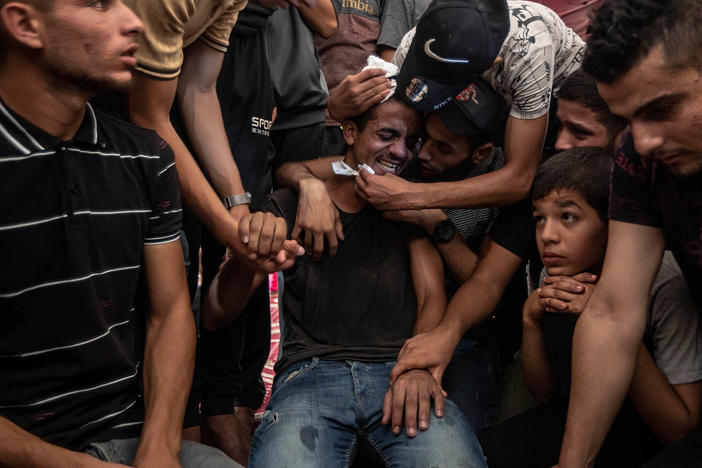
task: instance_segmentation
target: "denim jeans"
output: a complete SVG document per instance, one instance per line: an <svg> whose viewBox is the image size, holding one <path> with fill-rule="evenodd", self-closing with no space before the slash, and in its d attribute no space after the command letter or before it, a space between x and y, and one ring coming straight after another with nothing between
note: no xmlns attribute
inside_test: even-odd
<svg viewBox="0 0 702 468"><path fill-rule="evenodd" d="M485 461L474 433L456 405L447 399L443 418L436 418L432 411L429 430L421 431L413 440L404 433L395 436L390 427L381 424L383 399L388 388L389 375L395 363L370 363L351 361L325 361L314 359L292 365L277 379L271 399L259 427L255 433L248 467L312 468L316 467L325 468L348 467L354 455L359 437L365 437L388 467L486 467Z"/></svg>
<svg viewBox="0 0 702 468"><path fill-rule="evenodd" d="M183 468L243 468L238 463L228 457L218 449L192 441L183 441L179 456L179 460ZM132 466L139 442L139 438L131 438L129 439L118 439L101 442L96 442L89 445L84 452L104 461Z"/></svg>

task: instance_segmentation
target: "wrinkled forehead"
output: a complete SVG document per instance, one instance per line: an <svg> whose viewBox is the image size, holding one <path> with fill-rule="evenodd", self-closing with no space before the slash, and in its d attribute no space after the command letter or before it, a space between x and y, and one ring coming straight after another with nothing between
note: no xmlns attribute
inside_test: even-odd
<svg viewBox="0 0 702 468"><path fill-rule="evenodd" d="M400 101L394 100L390 100L376 106L373 118L368 123L377 129L383 128L394 131L403 136L416 135L421 133L424 122L422 113Z"/></svg>

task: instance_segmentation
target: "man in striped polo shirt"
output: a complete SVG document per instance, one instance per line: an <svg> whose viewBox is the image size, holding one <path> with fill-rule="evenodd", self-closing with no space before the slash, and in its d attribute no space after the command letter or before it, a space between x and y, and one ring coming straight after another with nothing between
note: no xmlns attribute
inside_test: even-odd
<svg viewBox="0 0 702 468"><path fill-rule="evenodd" d="M0 291L0 466L25 467L132 465L162 467L238 466L219 451L193 443L181 443L181 424L193 366L195 331L184 274L183 255L178 241L181 210L172 150L153 131L141 129L94 111L86 101L97 92L124 88L131 82L136 40L142 29L141 21L119 0L0 0ZM148 292L148 314L143 315Z"/></svg>

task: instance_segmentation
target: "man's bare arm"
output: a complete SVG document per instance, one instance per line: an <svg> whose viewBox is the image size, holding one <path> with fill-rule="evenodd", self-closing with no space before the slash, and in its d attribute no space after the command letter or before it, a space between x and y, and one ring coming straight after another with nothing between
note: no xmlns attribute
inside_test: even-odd
<svg viewBox="0 0 702 468"><path fill-rule="evenodd" d="M548 114L533 120L522 120L512 117L508 118L505 133L505 165L501 169L477 176L455 182L413 183L392 175L376 176L363 171L357 179L357 187L359 194L377 209L411 209L434 208L477 208L509 205L525 198L530 188L532 181L540 162L548 120Z"/></svg>
<svg viewBox="0 0 702 468"><path fill-rule="evenodd" d="M552 399L556 391L557 379L547 350L542 327L544 308L540 302L538 291L533 291L526 300L522 310L522 334L521 357L522 370L526 385L534 398L540 403L546 403Z"/></svg>
<svg viewBox="0 0 702 468"><path fill-rule="evenodd" d="M128 97L129 113L130 119L137 125L155 130L173 149L175 157L179 183L184 203L190 208L220 242L240 252L244 250L237 235L237 222L227 211L198 166L193 157L171 124L169 113L175 97L178 84L178 79L164 81L155 79L140 73L135 73L133 84Z"/></svg>
<svg viewBox="0 0 702 468"><path fill-rule="evenodd" d="M0 415L0 466L16 468L61 468L65 467L86 468L127 468L123 465L103 462L92 456L82 453L69 450L46 442L22 429Z"/></svg>
<svg viewBox="0 0 702 468"><path fill-rule="evenodd" d="M400 434L403 419L407 435L411 437L417 436L417 427L422 430L429 429L431 402L434 401L434 410L437 417L443 417L443 393L438 382L424 370L412 370L396 380L387 391L384 401L382 424L390 424L394 433ZM415 334L427 332L433 329L440 321L446 309L446 300L444 286L443 265L440 255L428 238L408 238L407 243L410 255L413 284L417 298L417 314L414 330Z"/></svg>
<svg viewBox="0 0 702 468"><path fill-rule="evenodd" d="M700 412L702 408L702 381L674 385L670 384L657 366L647 349L642 344L639 350L629 395L637 411L643 420L662 444L670 444L684 437L697 428L700 421Z"/></svg>
<svg viewBox="0 0 702 468"><path fill-rule="evenodd" d="M333 257L337 251L339 241L344 239L343 229L338 210L326 191L323 181L333 176L332 162L343 158L338 156L298 162L287 163L280 167L275 175L278 186L289 187L299 192L298 208L296 216L296 221L291 234L292 239L301 239L306 252L312 255L315 261L322 257L326 239L329 255Z"/></svg>
<svg viewBox="0 0 702 468"><path fill-rule="evenodd" d="M466 281L472 274L477 263L478 256L464 243L458 231L451 241L435 244L439 252L453 279L462 283ZM440 209L427 209L423 210L394 210L385 212L384 217L388 219L393 219L398 221L412 223L422 227L429 236L432 235L437 224L442 221L448 219L447 215Z"/></svg>
<svg viewBox="0 0 702 468"><path fill-rule="evenodd" d="M601 277L590 300L578 321L575 331L573 349L573 366L568 416L559 465L563 468L591 466L627 391L630 384L646 321L646 312L650 289L661 262L665 243L662 231L657 228L610 220L608 244Z"/></svg>
<svg viewBox="0 0 702 468"><path fill-rule="evenodd" d="M409 238L407 242L410 254L412 278L418 304L417 311L417 316L414 328L414 335L433 330L440 322L446 310L447 305L445 292L443 263L437 250L427 237Z"/></svg>
<svg viewBox="0 0 702 468"><path fill-rule="evenodd" d="M338 24L335 10L333 5L330 0L316 0L314 1L301 2L299 8L300 13L303 20L309 29L323 38L328 38L336 33Z"/></svg>
<svg viewBox="0 0 702 468"><path fill-rule="evenodd" d="M143 376L144 381L145 419L140 442L134 464L138 466L179 466L178 457L181 441L181 433L185 407L191 384L195 352L195 327L186 284L182 250L178 241L157 245L144 246L144 265L150 305L146 333Z"/></svg>
<svg viewBox="0 0 702 468"><path fill-rule="evenodd" d="M390 375L393 381L406 371L412 369L428 369L437 381L441 382L444 370L450 361L454 350L460 339L468 329L488 319L494 310L508 284L522 262L521 258L493 241L488 237L483 244L475 271L469 280L461 286L449 303L445 314L440 324L433 331L418 335L406 341L398 356L398 362Z"/></svg>
<svg viewBox="0 0 702 468"><path fill-rule="evenodd" d="M244 191L237 166L234 161L223 123L221 108L216 91L217 80L225 54L208 46L202 41L196 41L184 50L184 61L177 88L177 101L187 133L196 155L203 165L216 192L223 196L240 194Z"/></svg>

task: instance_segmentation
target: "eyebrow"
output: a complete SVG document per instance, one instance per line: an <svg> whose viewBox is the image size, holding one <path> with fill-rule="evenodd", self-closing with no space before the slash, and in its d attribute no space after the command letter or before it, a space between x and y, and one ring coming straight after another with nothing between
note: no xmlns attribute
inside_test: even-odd
<svg viewBox="0 0 702 468"><path fill-rule="evenodd" d="M579 209L582 209L580 205L574 201L572 200L565 200L563 201L556 201L554 202L558 207L563 208L575 207Z"/></svg>
<svg viewBox="0 0 702 468"><path fill-rule="evenodd" d="M569 120L563 120L562 122L564 126L585 134L590 135L594 135L593 131L577 123L573 122Z"/></svg>
<svg viewBox="0 0 702 468"><path fill-rule="evenodd" d="M376 132L387 133L391 134L394 137L400 137L402 136L401 132L394 128L390 127L384 127L376 130Z"/></svg>
<svg viewBox="0 0 702 468"><path fill-rule="evenodd" d="M636 110L633 117L640 117L641 115L662 104L676 104L682 100L686 95L686 93L676 93L672 94L660 96L648 102Z"/></svg>

